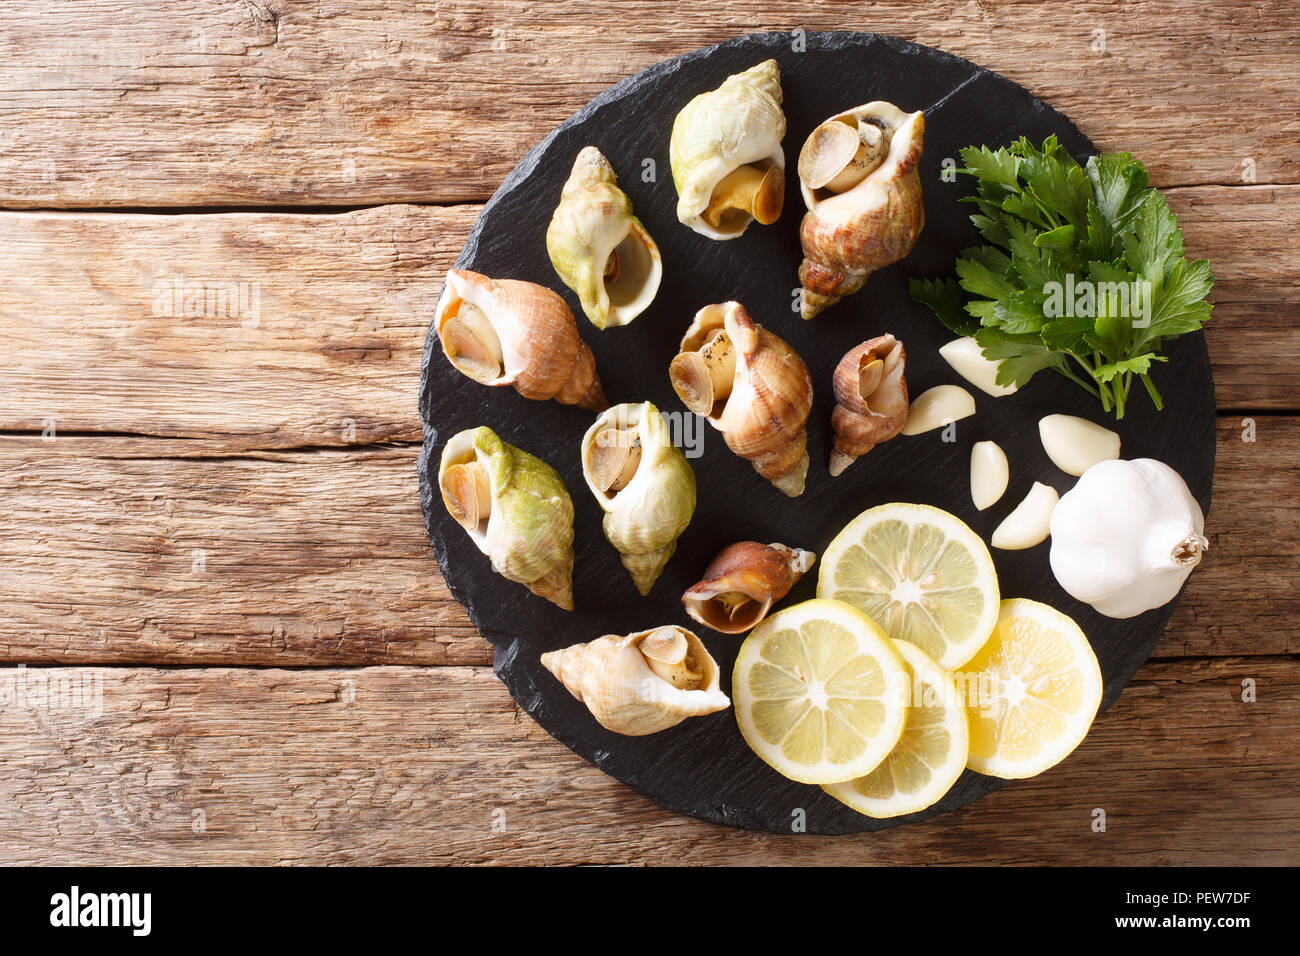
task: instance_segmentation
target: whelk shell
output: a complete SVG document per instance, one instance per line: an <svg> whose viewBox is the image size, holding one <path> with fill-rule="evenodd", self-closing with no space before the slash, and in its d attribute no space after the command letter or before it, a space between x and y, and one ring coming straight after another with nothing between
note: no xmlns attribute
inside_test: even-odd
<svg viewBox="0 0 1300 956"><path fill-rule="evenodd" d="M689 409L704 415L722 434L730 450L751 462L756 470L787 495L795 498L803 492L808 464L806 424L812 401L812 382L805 364L787 343L754 322L741 304L735 301L707 306L698 312L682 340L680 350L669 367L673 388Z"/></svg>
<svg viewBox="0 0 1300 956"><path fill-rule="evenodd" d="M541 663L587 708L601 725L612 732L632 736L642 736L668 729L689 717L718 712L730 706L730 700L721 689L719 668L697 636L687 629L671 625L622 636L608 635L589 642L542 654Z"/></svg>
<svg viewBox="0 0 1300 956"><path fill-rule="evenodd" d="M717 555L705 570L703 579L683 594L682 601L688 614L701 624L723 633L733 634L748 631L764 619L775 602L781 600L816 560L815 553L775 543L764 545L750 540L728 546Z"/></svg>
<svg viewBox="0 0 1300 956"><path fill-rule="evenodd" d="M836 406L832 414L832 424L835 436L829 468L831 476L838 476L855 460L877 445L897 435L906 423L908 414L908 394L905 378L905 351L902 343L887 333L862 343L845 354L836 367L833 378Z"/></svg>
<svg viewBox="0 0 1300 956"><path fill-rule="evenodd" d="M651 304L661 282L662 264L658 248L633 211L631 201L616 184L616 176L606 158L592 145L580 150L547 231L547 250L556 273L579 297L584 313L598 329L628 324Z"/></svg>
<svg viewBox="0 0 1300 956"><path fill-rule="evenodd" d="M744 72L728 77L719 88L695 97L677 114L671 135L670 162L679 199L677 209L678 220L705 236L720 240L736 238L755 220L767 225L779 218L784 196L784 153L780 144L786 129L782 108L779 70L775 60L768 60Z"/></svg>
<svg viewBox="0 0 1300 956"><path fill-rule="evenodd" d="M804 257L798 273L802 287L801 316L808 320L846 296L858 291L872 272L898 261L910 252L925 222L917 164L923 151L924 119L922 112L907 114L888 102L876 101L835 115L815 129L801 151L799 166L802 195L808 210L801 223L800 234Z"/></svg>
<svg viewBox="0 0 1300 956"><path fill-rule="evenodd" d="M446 443L441 458L437 481L445 507L502 576L521 584L567 611L573 608L572 575L573 563L573 504L559 475L543 461L501 440L490 428L480 427L459 432Z"/></svg>
<svg viewBox="0 0 1300 956"><path fill-rule="evenodd" d="M517 280L494 280L473 271L450 270L435 310L434 322L443 350L451 364L474 381L491 386L512 385L524 398L555 401L597 411L609 406L596 373L594 355L580 337L571 311L559 295L535 283Z"/></svg>
<svg viewBox="0 0 1300 956"><path fill-rule="evenodd" d="M650 403L616 405L602 413L585 433L581 446L583 473L588 486L605 513L602 525L605 535L620 553L621 560L642 596L649 593L676 547L677 539L688 526L696 504L695 475L681 450L672 444L670 432L658 409Z"/></svg>

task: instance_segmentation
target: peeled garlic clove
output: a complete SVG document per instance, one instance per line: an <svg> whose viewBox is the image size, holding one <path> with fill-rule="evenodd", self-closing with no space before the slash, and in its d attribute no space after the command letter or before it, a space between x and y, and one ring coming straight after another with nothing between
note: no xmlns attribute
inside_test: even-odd
<svg viewBox="0 0 1300 956"><path fill-rule="evenodd" d="M1042 418L1039 423L1040 437L1044 448L1052 462L1063 471L1074 476L1080 476L1094 464L1119 458L1121 441L1117 433L1083 418L1060 414L1054 414Z"/></svg>
<svg viewBox="0 0 1300 956"><path fill-rule="evenodd" d="M1036 481L1025 499L1002 521L992 535L991 545L1002 550L1020 550L1033 547L1046 540L1050 532L1050 524L1052 513L1058 503L1059 497L1055 489Z"/></svg>
<svg viewBox="0 0 1300 956"><path fill-rule="evenodd" d="M909 408L906 422L901 430L902 435L917 435L943 426L951 422L973 415L975 411L975 401L969 392L959 386L951 385L940 385L927 390L915 399Z"/></svg>
<svg viewBox="0 0 1300 956"><path fill-rule="evenodd" d="M1007 458L1000 446L991 441L981 441L972 446L970 484L972 500L977 509L982 511L996 503L1006 491L1009 479L1009 470Z"/></svg>
<svg viewBox="0 0 1300 956"><path fill-rule="evenodd" d="M984 357L980 346L974 337L963 337L947 343L938 350L940 354L956 372L973 385L992 397L1002 397L1013 393L1018 390L1016 385L1000 385L996 383L996 377L1001 363Z"/></svg>

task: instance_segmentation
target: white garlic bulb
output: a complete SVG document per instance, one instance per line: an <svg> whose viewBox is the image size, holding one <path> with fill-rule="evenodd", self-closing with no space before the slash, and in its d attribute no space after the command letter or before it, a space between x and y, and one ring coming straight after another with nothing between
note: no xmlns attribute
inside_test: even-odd
<svg viewBox="0 0 1300 956"><path fill-rule="evenodd" d="M1154 459L1102 461L1087 470L1072 489L1061 498L1052 514L1050 564L1057 580L1067 592L1110 618L1129 618L1172 601L1208 546L1202 510L1178 472Z"/></svg>

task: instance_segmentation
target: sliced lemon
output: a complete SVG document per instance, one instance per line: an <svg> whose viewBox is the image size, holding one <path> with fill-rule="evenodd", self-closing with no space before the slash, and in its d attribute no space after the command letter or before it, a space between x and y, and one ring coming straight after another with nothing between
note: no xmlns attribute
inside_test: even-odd
<svg viewBox="0 0 1300 956"><path fill-rule="evenodd" d="M860 813L877 818L893 817L920 811L939 801L951 788L966 768L969 740L968 722L964 698L953 675L943 669L932 658L910 643L899 640L895 646L908 668L911 680L905 728L898 742L881 764L868 775L852 780L822 787L828 794Z"/></svg>
<svg viewBox="0 0 1300 956"><path fill-rule="evenodd" d="M1071 618L1049 606L1025 599L1011 599L1001 602L1001 612L991 639L963 670L969 695L970 747L968 766L982 774L1016 779L1037 775L1063 760L1084 739L1099 708L1103 686L1098 662L1084 633Z"/></svg>
<svg viewBox="0 0 1300 956"><path fill-rule="evenodd" d="M757 626L740 648L733 673L733 700L740 731L753 752L784 776L803 783L822 784L852 779L869 773L887 756L902 734L906 715L907 673L903 659L876 623L851 606L838 601L812 600L779 611Z"/></svg>
<svg viewBox="0 0 1300 956"><path fill-rule="evenodd" d="M836 536L822 557L816 596L850 603L878 622L891 638L915 644L948 670L955 670L974 656L990 635L997 619L1000 594L996 573L989 551L978 535L953 514L929 506L895 502L866 510L851 522Z"/></svg>

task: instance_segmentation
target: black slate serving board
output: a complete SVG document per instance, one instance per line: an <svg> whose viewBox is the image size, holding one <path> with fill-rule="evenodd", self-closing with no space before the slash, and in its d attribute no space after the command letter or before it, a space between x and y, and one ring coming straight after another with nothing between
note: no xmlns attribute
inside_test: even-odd
<svg viewBox="0 0 1300 956"><path fill-rule="evenodd" d="M1070 121L1005 78L940 51L881 35L835 31L798 37L780 32L745 36L650 67L601 94L539 143L509 176L481 214L456 264L493 277L531 280L561 292L572 307L612 403L651 400L663 411L684 412L668 382L667 367L692 316L703 305L737 298L760 323L792 344L809 366L817 393L808 428L811 466L804 496L789 500L726 448L721 436L706 426L702 456L692 462L699 486L696 516L650 596L641 599L601 531L601 511L582 480L577 447L593 416L576 408L526 400L508 388L486 389L461 376L447 363L432 329L426 343L420 401L425 441L419 464L420 496L430 540L449 587L496 650L495 669L519 704L556 738L611 775L670 809L729 825L780 832L848 833L920 820L961 807L1004 784L968 770L944 800L923 813L882 821L858 815L813 787L788 781L750 753L729 710L685 722L657 735L632 739L606 732L539 663L540 653L599 636L676 623L696 630L728 676L742 637L714 634L686 617L679 600L717 550L736 540L779 541L820 553L844 524L868 506L898 500L931 504L954 512L986 539L1037 479L1065 492L1075 480L1050 464L1037 438L1037 419L1054 411L1075 414L1115 427L1089 394L1048 371L1013 396L994 399L974 389L978 414L957 424L957 441L945 444L938 433L892 439L833 480L825 470L832 438L830 373L843 352L867 338L890 330L906 344L908 386L913 395L942 382L964 384L936 352L952 336L907 293L908 278L950 274L957 251L980 240L967 218L969 177L941 177L946 159L960 164L958 148L972 144L1005 145L1022 134L1037 142L1053 132L1080 159L1096 150ZM905 261L873 275L865 289L806 324L792 308L800 258L798 223L804 212L794 168L801 143L819 122L836 112L877 98L926 114L926 146L920 166L926 209L926 229ZM673 118L690 98L770 56L780 63L786 117L787 194L782 218L770 227L752 225L740 239L715 243L678 224L667 149ZM576 507L575 611L567 613L498 576L441 504L436 488L437 461L446 438L480 424L548 462L562 474ZM627 328L596 331L549 265L543 236L576 152L590 143L605 153L664 258L664 280L654 304ZM1197 333L1175 340L1154 376L1167 404L1157 415L1138 389L1120 431L1126 458L1155 457L1177 469L1208 513L1215 449L1213 382L1204 337ZM1110 620L1068 597L1053 580L1044 544L1024 552L993 551L1004 596L1042 600L1073 616L1087 633L1101 663L1107 708L1150 653L1172 613L1173 603L1128 621ZM997 440L1012 462L1011 485L1000 503L980 514L969 501L969 447L985 438ZM816 568L783 603L814 596ZM654 182L642 179L649 159L654 163Z"/></svg>

